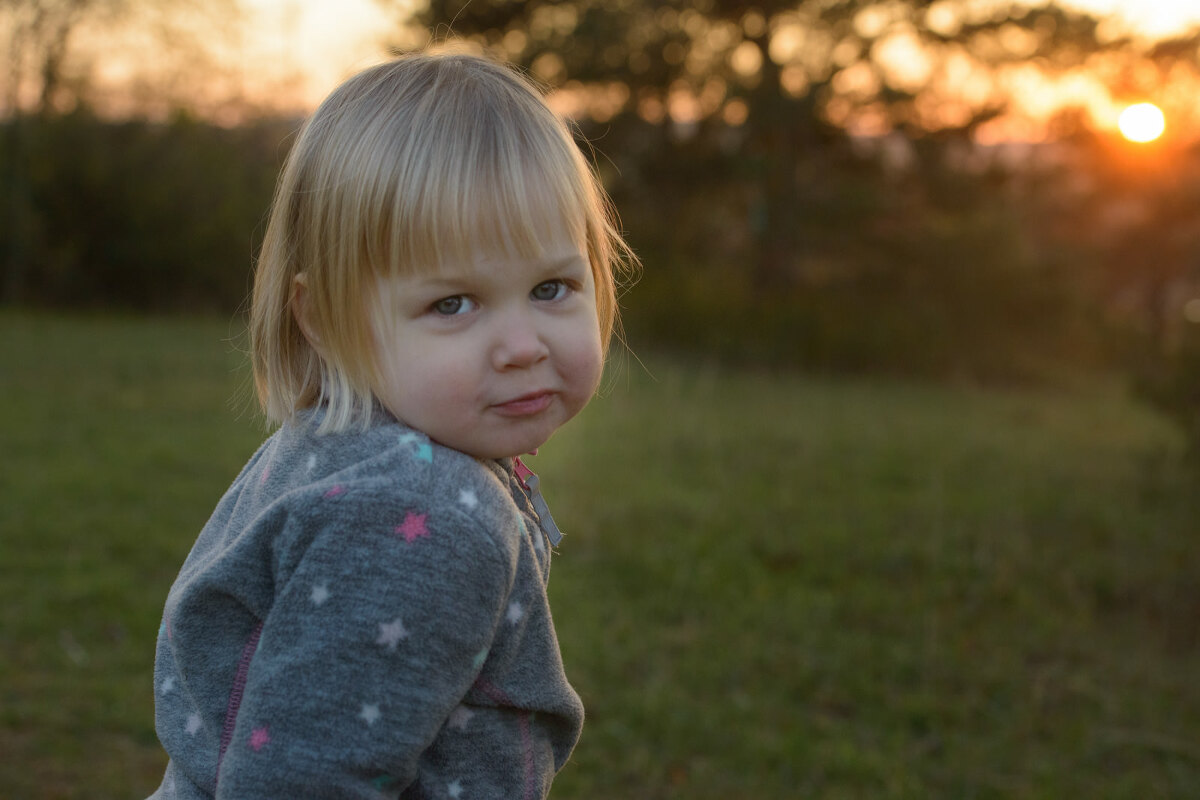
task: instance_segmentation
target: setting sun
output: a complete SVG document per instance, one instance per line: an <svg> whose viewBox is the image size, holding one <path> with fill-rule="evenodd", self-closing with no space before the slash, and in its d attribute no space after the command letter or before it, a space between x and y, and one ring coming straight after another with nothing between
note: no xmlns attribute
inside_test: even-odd
<svg viewBox="0 0 1200 800"><path fill-rule="evenodd" d="M1121 114L1118 121L1118 126L1123 136L1131 142L1146 143L1159 138L1165 130L1165 119L1162 111L1152 103L1139 103L1127 107Z"/></svg>

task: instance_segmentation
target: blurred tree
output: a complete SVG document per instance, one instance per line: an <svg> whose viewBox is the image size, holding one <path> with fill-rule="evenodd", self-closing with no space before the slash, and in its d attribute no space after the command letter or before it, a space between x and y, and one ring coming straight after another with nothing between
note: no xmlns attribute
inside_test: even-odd
<svg viewBox="0 0 1200 800"><path fill-rule="evenodd" d="M167 89L163 82L178 79L180 60L185 60L190 73L212 81L222 74L213 55L231 34L230 24L241 20L240 0L207 0L203 5L185 0L0 0L0 38L5 56L0 72L2 111L5 115L62 113L90 100L96 62L101 59L106 67L129 70L128 53L118 52L136 42L140 72L135 67L133 81L153 85L159 93Z"/></svg>
<svg viewBox="0 0 1200 800"><path fill-rule="evenodd" d="M7 35L5 73L5 108L10 114L31 104L24 95L35 97L34 107L39 111L49 110L63 79L63 64L71 36L89 8L114 5L118 0L3 0L0 9Z"/></svg>
<svg viewBox="0 0 1200 800"><path fill-rule="evenodd" d="M5 128L4 152L9 156L1 163L5 192L3 214L8 232L8 245L3 264L4 278L0 286L0 299L18 298L23 295L29 263L33 222L29 194L29 177L27 173L27 128L20 120L26 108L41 117L53 111L65 79L64 64L72 35L89 13L111 11L121 0L1 0L0 20L7 35L4 71L4 111L15 120Z"/></svg>
<svg viewBox="0 0 1200 800"><path fill-rule="evenodd" d="M661 179L665 166L685 156L692 174L684 182L718 184L724 196L739 198L733 224L744 227L753 243L751 274L757 291L768 292L797 282L805 272L803 261L822 232L801 230L811 204L828 201L820 185L847 155L851 136L879 136L894 130L921 144L910 166L942 175L947 154L967 143L978 126L1003 111L1004 99L995 91L962 92L946 75L952 71L992 69L1010 63L1036 61L1056 70L1070 68L1098 49L1123 46L1124 40L1097 41L1097 20L1053 6L1034 9L1019 2L963 0L626 0L614 3L597 0L428 0L413 14L411 1L381 0L407 19L404 44L458 36L521 66L551 88L576 118L604 136L606 152L639 154L619 165L622 184L643 185L653 175L656 191L668 190Z"/></svg>
<svg viewBox="0 0 1200 800"><path fill-rule="evenodd" d="M187 59L189 72L205 74L210 81L214 72L205 69L212 61L202 55L216 44L211 28L200 24L207 20L237 19L238 0L216 0L202 4L175 0L0 0L0 31L6 54L1 70L3 113L7 118L0 143L0 244L0 302L10 304L31 299L32 271L46 266L38 262L37 241L44 223L34 206L34 179L30 172L35 147L34 130L43 131L50 119L89 104L93 63L76 53L81 37L91 37L93 48L122 28L144 31L148 47L145 58L156 58L157 73L168 75L173 53Z"/></svg>
<svg viewBox="0 0 1200 800"><path fill-rule="evenodd" d="M34 268L25 274L22 300L41 305L169 311L234 310L247 296L251 264L285 147L281 146L295 126L293 121L265 121L232 128L219 127L180 113L164 123L141 121L107 122L83 108L64 114L22 121L31 133L26 151L30 214L22 233ZM11 247L14 226L0 224L0 248Z"/></svg>

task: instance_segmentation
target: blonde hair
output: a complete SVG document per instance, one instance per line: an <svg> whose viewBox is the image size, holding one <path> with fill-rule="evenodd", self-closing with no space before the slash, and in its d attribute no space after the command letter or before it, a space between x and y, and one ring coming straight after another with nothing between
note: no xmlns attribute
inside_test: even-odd
<svg viewBox="0 0 1200 800"><path fill-rule="evenodd" d="M606 350L617 322L617 286L620 275L637 263L618 231L609 200L566 124L551 111L537 88L513 69L473 54L410 54L356 75L337 88L306 122L282 169L256 272L249 326L251 355L258 398L268 420L280 424L307 407L328 406L322 430L340 430L370 417L377 377L368 307L379 278L429 270L485 252L514 257L541 257L543 245L565 230L588 256L595 284L601 340ZM296 279L301 275L306 288L305 317L311 342L292 308Z"/></svg>

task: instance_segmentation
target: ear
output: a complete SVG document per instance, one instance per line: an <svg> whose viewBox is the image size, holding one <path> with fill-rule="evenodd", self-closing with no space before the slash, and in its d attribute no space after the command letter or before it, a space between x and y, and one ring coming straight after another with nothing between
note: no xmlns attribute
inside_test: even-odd
<svg viewBox="0 0 1200 800"><path fill-rule="evenodd" d="M305 337L313 348L320 352L322 343L317 328L312 322L310 312L307 275L302 272L293 277L292 288L289 306L293 316Z"/></svg>

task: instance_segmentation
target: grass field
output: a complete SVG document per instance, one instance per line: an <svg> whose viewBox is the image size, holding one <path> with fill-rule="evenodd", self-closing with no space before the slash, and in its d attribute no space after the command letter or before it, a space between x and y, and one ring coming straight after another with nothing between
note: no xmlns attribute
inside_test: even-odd
<svg viewBox="0 0 1200 800"><path fill-rule="evenodd" d="M618 371L604 395L535 459L556 516L568 534L550 582L565 661L591 715L575 757L556 782L555 798L1196 798L1200 780L1200 547L1196 478L1180 466L1177 434L1107 380L1076 379L1053 389L1016 391L745 373L663 359ZM3 314L0 325L0 798L138 798L156 786L164 761L151 725L153 643L166 590L212 505L262 436L228 324L205 321L89 319Z"/></svg>

